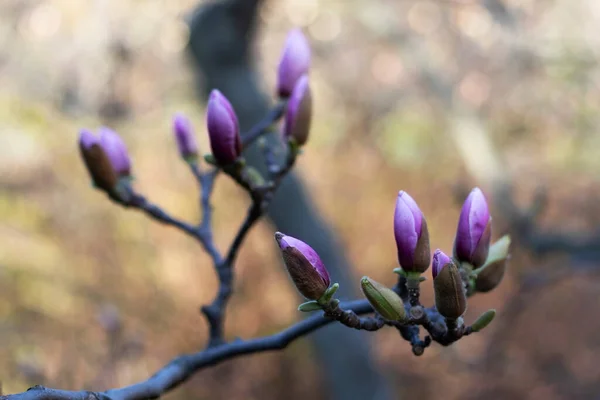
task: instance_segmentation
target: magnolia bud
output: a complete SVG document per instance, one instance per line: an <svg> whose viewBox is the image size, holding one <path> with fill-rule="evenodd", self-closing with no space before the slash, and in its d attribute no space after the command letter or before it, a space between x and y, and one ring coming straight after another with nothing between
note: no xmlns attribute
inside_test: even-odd
<svg viewBox="0 0 600 400"><path fill-rule="evenodd" d="M178 148L180 154L185 160L192 161L197 158L198 151L198 147L195 135L190 121L184 114L176 114L173 118L173 128Z"/></svg>
<svg viewBox="0 0 600 400"><path fill-rule="evenodd" d="M216 89L211 92L207 108L207 124L212 152L214 157L219 164L224 165L233 163L240 155L242 150L238 119L230 103L224 95Z"/></svg>
<svg viewBox="0 0 600 400"><path fill-rule="evenodd" d="M400 265L404 271L422 273L428 269L430 262L430 252L428 231L426 221L421 211L414 200L405 191L400 191L397 198L394 216L394 233L397 246L398 258Z"/></svg>
<svg viewBox="0 0 600 400"><path fill-rule="evenodd" d="M102 127L99 129L100 143L118 176L123 177L129 177L131 173L131 163L127 149L125 144L119 135L114 131L106 127Z"/></svg>
<svg viewBox="0 0 600 400"><path fill-rule="evenodd" d="M487 292L492 290L498 286L502 280L506 269L507 260L509 255L510 237L507 234L490 246L488 258L483 266L474 271L476 275L475 284L476 290L480 292Z"/></svg>
<svg viewBox="0 0 600 400"><path fill-rule="evenodd" d="M330 284L330 279L329 274L317 253L307 244L293 237L277 232L274 237L279 245L284 262L288 272L299 292L305 297L310 300L318 300L325 294Z"/></svg>
<svg viewBox="0 0 600 400"><path fill-rule="evenodd" d="M491 235L491 218L486 200L482 192L479 188L474 188L467 198L462 208L458 224L454 247L454 255L458 260L472 264L474 268L481 266L486 260L489 250Z"/></svg>
<svg viewBox="0 0 600 400"><path fill-rule="evenodd" d="M463 283L459 271L457 267L448 256L437 248L433 256L432 271L435 295L435 304L439 313L446 318L455 319L463 315L466 310L467 304Z"/></svg>
<svg viewBox="0 0 600 400"><path fill-rule="evenodd" d="M99 138L90 131L84 129L80 131L79 144L81 155L92 180L97 187L107 191L112 191L118 183L118 177L105 151L101 145Z"/></svg>
<svg viewBox="0 0 600 400"><path fill-rule="evenodd" d="M296 29L289 32L280 61L278 69L277 90L280 97L286 97L290 96L298 80L302 75L307 74L310 66L311 51L305 36L300 29Z"/></svg>
<svg viewBox="0 0 600 400"><path fill-rule="evenodd" d="M391 289L365 276L361 280L361 287L364 294L375 311L387 320L398 321L403 321L406 317L406 312L401 298Z"/></svg>
<svg viewBox="0 0 600 400"><path fill-rule="evenodd" d="M293 138L296 142L300 146L306 143L310 131L312 111L312 98L307 75L304 75L297 81L287 105L287 109L285 117L284 134L286 138Z"/></svg>

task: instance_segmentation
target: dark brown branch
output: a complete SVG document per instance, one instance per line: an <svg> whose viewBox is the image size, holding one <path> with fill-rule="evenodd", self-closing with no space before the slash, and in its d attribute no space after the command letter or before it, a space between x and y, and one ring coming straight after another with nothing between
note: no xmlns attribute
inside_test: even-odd
<svg viewBox="0 0 600 400"><path fill-rule="evenodd" d="M196 163L191 163L190 166L191 170L199 185L201 190L200 205L202 212L202 216L199 228L209 230L212 222L212 207L210 203L210 198L212 193L215 180L219 172L219 169L214 169L211 171L203 174L198 164Z"/></svg>
<svg viewBox="0 0 600 400"><path fill-rule="evenodd" d="M279 168L274 180L260 187L256 187L244 177L244 170L230 173L235 180L245 189L249 192L252 202L245 219L235 237L224 260L215 265L219 280L219 290L211 303L201 308L209 323L209 338L208 347L213 347L224 343L224 327L225 311L233 289L234 274L233 267L235 259L246 236L250 230L263 215L269 204L283 177L292 169L296 159L296 151L290 146L288 155L284 165Z"/></svg>
<svg viewBox="0 0 600 400"><path fill-rule="evenodd" d="M359 330L376 331L382 328L385 324L385 320L379 316L367 317L360 317L354 310L341 308L337 302L332 302L324 310L324 314L326 317L339 322L346 326Z"/></svg>
<svg viewBox="0 0 600 400"><path fill-rule="evenodd" d="M0 396L0 400L137 400L157 398L188 380L195 373L202 369L239 356L261 352L284 349L291 342L324 326L334 321L322 315L314 315L278 333L265 337L248 340L239 340L218 346L208 348L198 353L180 356L174 359L147 380L126 387L99 392L83 391L71 391L51 389L40 386L35 386L27 391L19 394ZM366 300L358 300L342 304L343 307L358 314L364 314L373 311Z"/></svg>

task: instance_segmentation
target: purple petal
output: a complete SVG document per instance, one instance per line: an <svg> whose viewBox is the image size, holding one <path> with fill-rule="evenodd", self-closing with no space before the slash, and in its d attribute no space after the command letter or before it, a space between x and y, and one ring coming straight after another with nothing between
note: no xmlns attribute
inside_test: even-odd
<svg viewBox="0 0 600 400"><path fill-rule="evenodd" d="M302 254L311 265L319 274L323 280L327 287L330 285L330 277L328 272L319 256L314 249L307 244L300 240L290 236L280 234L278 235L283 235L278 239L279 247L283 250L289 247L295 248L302 253Z"/></svg>
<svg viewBox="0 0 600 400"><path fill-rule="evenodd" d="M88 149L94 145L100 145L100 140L98 136L97 136L89 130L87 129L81 129L79 133L79 139L80 147L81 145L84 149Z"/></svg>
<svg viewBox="0 0 600 400"><path fill-rule="evenodd" d="M465 201L460 214L455 241L455 254L458 259L470 262L479 243L490 219L489 210L484 196L479 188L474 188Z"/></svg>
<svg viewBox="0 0 600 400"><path fill-rule="evenodd" d="M173 119L173 129L175 134L178 147L180 153L184 158L198 153L198 147L195 135L190 120L184 115L178 112Z"/></svg>
<svg viewBox="0 0 600 400"><path fill-rule="evenodd" d="M471 252L470 256L472 256L476 248L482 237L490 218L488 206L485 198L481 190L477 187L472 190L469 196L471 198L470 209L468 214L468 218L470 230L470 246Z"/></svg>
<svg viewBox="0 0 600 400"><path fill-rule="evenodd" d="M413 265L415 251L421 230L422 222L422 214L415 201L405 191L400 191L397 198L394 216L394 232L397 245L399 262L401 266L409 267Z"/></svg>
<svg viewBox="0 0 600 400"><path fill-rule="evenodd" d="M438 248L434 253L432 265L432 275L434 279L435 279L441 270L447 265L451 264L452 260L444 253Z"/></svg>
<svg viewBox="0 0 600 400"><path fill-rule="evenodd" d="M100 140L101 145L108 157L115 171L121 175L130 175L131 163L125 143L117 133L110 129L102 126L99 130Z"/></svg>
<svg viewBox="0 0 600 400"><path fill-rule="evenodd" d="M278 81L277 85L279 95L285 97L290 96L297 81L300 77L308 72L310 65L311 52L310 47L306 38L300 29L296 29L289 32L286 41L278 69Z"/></svg>
<svg viewBox="0 0 600 400"><path fill-rule="evenodd" d="M287 139L292 135L298 112L302 101L305 95L308 88L309 81L307 75L302 75L304 76L300 77L293 90L287 105L286 118L285 116L284 134Z"/></svg>
<svg viewBox="0 0 600 400"><path fill-rule="evenodd" d="M420 209L417 204L412 197L405 192L400 190L399 197L406 203L410 210L413 215L415 225L415 229L417 236L421 236L422 221L423 215Z"/></svg>
<svg viewBox="0 0 600 400"><path fill-rule="evenodd" d="M232 162L241 154L241 145L238 120L229 101L217 90L213 90L210 96L207 109L207 125L210 139L211 147L214 156L221 164L227 164Z"/></svg>

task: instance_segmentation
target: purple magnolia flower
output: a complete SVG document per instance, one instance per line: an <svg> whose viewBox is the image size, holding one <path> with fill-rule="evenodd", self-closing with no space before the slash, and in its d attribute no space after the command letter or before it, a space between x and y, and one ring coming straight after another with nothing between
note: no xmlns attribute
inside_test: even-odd
<svg viewBox="0 0 600 400"><path fill-rule="evenodd" d="M213 155L219 164L225 165L234 162L240 155L242 150L238 119L231 105L225 96L219 91L215 89L210 94L207 110L207 124L211 147Z"/></svg>
<svg viewBox="0 0 600 400"><path fill-rule="evenodd" d="M307 141L310 129L312 112L312 100L308 77L307 75L303 75L297 82L288 101L284 127L284 136L287 138L293 138L298 145L303 145Z"/></svg>
<svg viewBox="0 0 600 400"><path fill-rule="evenodd" d="M454 255L460 261L468 262L476 268L482 265L485 261L488 255L490 245L491 233L491 219L487 203L482 191L478 188L474 188L467 198L463 206L460 214L454 246Z"/></svg>
<svg viewBox="0 0 600 400"><path fill-rule="evenodd" d="M127 149L125 144L119 135L111 129L104 127L99 128L100 144L110 161L116 173L120 176L129 176L131 171L131 163Z"/></svg>
<svg viewBox="0 0 600 400"><path fill-rule="evenodd" d="M191 122L185 115L178 113L173 118L173 129L180 155L185 159L195 158L198 153L198 146Z"/></svg>
<svg viewBox="0 0 600 400"><path fill-rule="evenodd" d="M434 253L433 257L432 268L432 276L434 280L444 267L453 263L450 257L449 257L438 248Z"/></svg>
<svg viewBox="0 0 600 400"><path fill-rule="evenodd" d="M415 201L405 191L400 191L397 198L394 216L394 233L397 246L398 258L401 268L408 272L417 272L422 273L426 271L429 266L430 261L429 238L426 221L421 211Z"/></svg>
<svg viewBox="0 0 600 400"><path fill-rule="evenodd" d="M280 97L288 97L292 92L298 80L302 75L307 74L310 66L311 51L308 42L306 38L300 29L294 29L288 33L282 56L279 64L278 71L277 90Z"/></svg>
<svg viewBox="0 0 600 400"><path fill-rule="evenodd" d="M319 256L310 246L298 239L277 232L274 237L278 243L288 272L295 285L301 294L308 299L313 300L318 300L325 292L331 283L329 274Z"/></svg>

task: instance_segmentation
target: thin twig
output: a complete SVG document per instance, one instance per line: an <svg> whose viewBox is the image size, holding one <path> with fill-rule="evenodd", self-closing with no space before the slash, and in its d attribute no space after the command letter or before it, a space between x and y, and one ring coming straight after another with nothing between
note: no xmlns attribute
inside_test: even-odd
<svg viewBox="0 0 600 400"><path fill-rule="evenodd" d="M247 147L254 142L254 141L267 132L269 127L283 116L287 102L283 100L278 103L268 112L266 116L248 131L242 134L242 144L243 148Z"/></svg>
<svg viewBox="0 0 600 400"><path fill-rule="evenodd" d="M215 265L219 281L219 288L215 297L211 303L201 308L209 323L209 337L208 348L225 344L224 333L224 327L225 311L233 289L234 274L233 267L235 259L244 240L250 230L263 215L269 204L282 179L292 168L296 160L296 151L290 146L288 155L284 165L279 169L273 180L262 187L254 187L252 183L245 180L243 172L233 176L240 185L249 192L252 202L245 219L238 231L223 261Z"/></svg>
<svg viewBox="0 0 600 400"><path fill-rule="evenodd" d="M173 217L156 205L151 203L142 195L131 191L131 199L125 206L138 209L144 212L153 219L164 224L176 227L187 234L197 239L199 238L198 231L194 225L187 223Z"/></svg>

